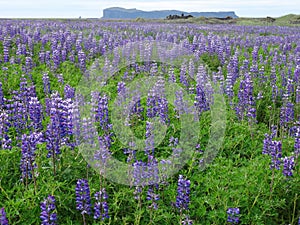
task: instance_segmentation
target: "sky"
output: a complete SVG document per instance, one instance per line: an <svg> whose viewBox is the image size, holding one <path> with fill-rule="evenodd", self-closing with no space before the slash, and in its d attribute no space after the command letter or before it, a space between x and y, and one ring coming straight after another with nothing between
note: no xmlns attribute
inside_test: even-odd
<svg viewBox="0 0 300 225"><path fill-rule="evenodd" d="M235 11L236 15L240 17L267 17L265 16L278 17L287 14L300 14L300 0L126 0L128 1L120 0L37 0L0 0L0 18L77 18L80 16L83 18L101 18L103 15L103 9L111 7L135 8L146 11L157 10L179 10L188 12L229 11Z"/></svg>

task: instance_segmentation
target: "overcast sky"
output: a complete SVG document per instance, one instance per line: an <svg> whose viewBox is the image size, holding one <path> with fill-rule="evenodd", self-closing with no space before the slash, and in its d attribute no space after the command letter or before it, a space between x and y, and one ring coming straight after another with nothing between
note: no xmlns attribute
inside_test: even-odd
<svg viewBox="0 0 300 225"><path fill-rule="evenodd" d="M180 0L113 0L34 0L0 0L0 18L77 18L80 16L83 18L97 18L102 17L103 13L102 14L103 9L110 7L114 7L135 8L147 11L153 10L172 9L180 10L189 12L196 11L202 12L213 11L235 11L238 16L243 17L262 17L271 16L275 17L291 13L300 14L300 0Z"/></svg>

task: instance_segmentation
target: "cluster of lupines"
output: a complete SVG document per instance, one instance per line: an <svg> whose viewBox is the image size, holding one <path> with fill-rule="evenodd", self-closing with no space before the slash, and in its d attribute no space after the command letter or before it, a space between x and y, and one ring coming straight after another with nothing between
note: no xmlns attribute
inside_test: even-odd
<svg viewBox="0 0 300 225"><path fill-rule="evenodd" d="M238 214L239 216L240 212L239 208L229 208L227 211L228 216L227 221L228 222L232 224L237 224L239 223L239 219Z"/></svg>
<svg viewBox="0 0 300 225"><path fill-rule="evenodd" d="M0 211L0 225L9 225L8 220L6 216L6 213L4 208L1 208Z"/></svg>
<svg viewBox="0 0 300 225"><path fill-rule="evenodd" d="M282 164L283 165L283 169L282 171L284 176L292 176L295 165L295 157L297 157L296 153L295 156L285 157L282 159L282 145L281 141L272 140L276 137L277 130L276 126L272 126L272 130L271 134L265 134L265 138L263 141L263 148L262 153L271 156L271 163L270 168L273 169L280 170ZM295 154L297 151L297 139L296 137L295 146Z"/></svg>
<svg viewBox="0 0 300 225"><path fill-rule="evenodd" d="M77 182L75 190L76 196L76 209L80 211L83 217L83 221L86 225L86 221L85 214L90 215L92 211L91 209L92 205L91 201L90 190L88 182L86 179L79 179ZM100 191L95 193L95 201L96 199L94 206L94 218L95 220L99 219L104 220L109 217L108 211L109 209L107 201L108 197L107 193L105 189L106 188L101 188L101 190Z"/></svg>
<svg viewBox="0 0 300 225"><path fill-rule="evenodd" d="M41 222L42 225L56 225L57 223L57 215L55 212L56 208L55 203L56 201L54 196L49 195L44 201L40 203L41 212L40 216Z"/></svg>
<svg viewBox="0 0 300 225"><path fill-rule="evenodd" d="M43 21L39 21L38 25L31 21L27 22L23 20L21 25L14 21L10 21L0 33L0 40L4 40L3 45L3 59L4 63L25 63L24 72L29 73L37 65L46 63L52 69L57 69L61 63L69 59L71 62L75 62L77 57L79 63L73 63L84 71L87 59L86 54L90 58L98 53L104 54L108 50L120 44L128 42L128 36L132 40L141 40L145 37L140 33L146 33L149 38L156 38L156 40L167 40L173 43L179 43L181 40L184 47L190 48L194 51L196 56L206 52L213 54L217 54L223 65L228 62L227 69L226 92L230 98L234 96L233 88L241 70L241 74L246 74L250 65L251 76L257 74L258 68L271 61L271 68L275 68L275 64L284 65L284 69L291 66L284 64L289 60L292 65L296 63L296 55L299 51L299 47L292 48L290 42L299 38L298 30L283 28L265 28L245 28L245 31L255 35L264 32L283 34L289 37L285 39L278 37L267 38L259 37L259 39L245 38L237 38L221 37L217 34L211 33L207 36L193 30L194 26L174 26L163 25L170 32L162 33L154 26L145 25L145 32L135 32L135 30L140 31L140 28L130 24L113 25L107 29L101 25L99 26L92 22L87 25L79 23L71 23L72 31L63 23L57 21L53 22L55 26L48 26L47 22ZM21 99L14 98L11 102L15 108L13 113L6 112L12 119L8 120L13 122L12 127L18 126L20 131L27 126L27 118L24 117L28 111L28 105L21 102L28 102L23 95ZM227 34L231 32L240 32L240 27L215 26L209 29ZM253 47L253 51L249 54L245 52L243 57L247 58L239 69L239 54L241 54L240 46ZM33 62L32 57L35 42L40 43L42 47L39 53L40 62ZM278 89L276 82L276 74L272 73L270 78L274 92L274 103L276 97L282 97ZM277 167L275 158L278 156L278 142L276 144L271 137L270 146L270 153L275 152L273 167ZM203 90L198 89L196 94L201 97L197 100L205 106L199 106L201 109L206 107L205 101L210 98L203 96ZM270 53L265 56L259 55L260 49L267 50L270 44L275 44L279 46L278 49L271 49ZM178 28L182 29L184 33L189 32L189 35L194 35L193 42L190 46L184 35L178 34ZM287 86L288 94L292 93L291 84L294 82L283 77L282 82L282 86ZM114 28L121 32L128 28L133 31L131 35L126 35L114 36ZM83 36L82 32L87 26L91 26L95 32L92 32L87 38ZM184 65L180 79L183 84L187 84L184 78L187 70ZM38 28L34 34L25 29L27 23L30 27L34 27ZM289 118L288 110L282 108L282 118ZM151 73L157 73L157 64L151 64ZM297 80L297 73L299 74L298 64L295 70L295 83ZM93 37L96 32L101 38L99 42ZM16 48L11 48L11 42L16 42ZM145 53L146 59L151 53L151 49ZM2 136L7 134L8 130L3 129ZM291 163L287 163L286 172L290 168ZM258 79L269 79L268 76L262 76ZM278 74L284 74L283 70L279 69ZM48 51L47 46L50 41L50 51ZM249 111L249 116L253 115L254 111ZM14 55L14 51L16 51L16 60L13 59ZM189 74L193 70L191 65L189 69ZM42 27L47 27L50 33ZM40 121L40 119L33 119L33 121ZM235 55L230 57L232 51ZM175 81L175 76L170 79ZM118 62L116 56L114 61ZM295 153L297 142L295 142ZM34 101L33 108L37 101ZM289 56L284 55L288 52ZM24 56L25 61L21 58ZM287 103L284 107L288 107ZM64 133L66 129L61 132ZM253 65L250 64L251 60Z"/></svg>

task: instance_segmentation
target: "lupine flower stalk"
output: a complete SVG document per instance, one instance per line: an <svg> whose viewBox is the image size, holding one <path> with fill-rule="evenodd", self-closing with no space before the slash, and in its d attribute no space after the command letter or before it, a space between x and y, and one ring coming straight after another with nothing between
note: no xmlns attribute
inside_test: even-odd
<svg viewBox="0 0 300 225"><path fill-rule="evenodd" d="M295 159L292 155L291 157L285 157L283 160L283 175L286 176L291 176L293 175L293 171L295 164L294 158Z"/></svg>
<svg viewBox="0 0 300 225"><path fill-rule="evenodd" d="M5 149L10 149L12 148L11 143L12 142L8 135L8 131L9 129L10 123L8 122L9 118L8 114L3 110L0 109L1 110L0 113L0 148Z"/></svg>
<svg viewBox="0 0 300 225"><path fill-rule="evenodd" d="M33 178L35 186L35 190L36 188L36 175L34 172L35 168L37 168L37 166L35 162L35 153L37 144L41 143L42 141L42 133L38 133L34 132L33 133L29 135L25 134L22 135L22 147L21 145L22 150L22 154L21 158L20 167L22 173L21 180L26 182L26 186L28 186L28 181Z"/></svg>
<svg viewBox="0 0 300 225"><path fill-rule="evenodd" d="M227 211L228 216L227 221L228 222L232 224L237 224L239 223L239 219L238 214L239 216L240 212L239 208L229 208Z"/></svg>
<svg viewBox="0 0 300 225"><path fill-rule="evenodd" d="M0 211L0 225L9 225L8 220L6 216L6 213L4 208L1 208Z"/></svg>
<svg viewBox="0 0 300 225"><path fill-rule="evenodd" d="M55 212L56 209L55 202L56 201L54 196L49 195L44 201L40 203L41 212L40 216L41 222L42 225L56 225L57 223L57 215Z"/></svg>
<svg viewBox="0 0 300 225"><path fill-rule="evenodd" d="M175 205L180 211L187 210L189 209L190 197L190 180L184 179L183 175L179 175L178 183L177 192L176 202Z"/></svg>
<svg viewBox="0 0 300 225"><path fill-rule="evenodd" d="M88 183L88 181L84 179L79 179L77 182L75 190L76 194L76 209L80 211L83 217L83 219L84 225L86 225L85 214L86 214L90 215L91 211L91 202L90 191Z"/></svg>
<svg viewBox="0 0 300 225"><path fill-rule="evenodd" d="M105 188L102 188L102 190L96 193L95 192L95 197L96 201L94 207L94 212L95 210L94 216L95 221L97 219L106 220L104 219L109 218L108 212L109 210L108 204L107 202L108 196L106 192Z"/></svg>

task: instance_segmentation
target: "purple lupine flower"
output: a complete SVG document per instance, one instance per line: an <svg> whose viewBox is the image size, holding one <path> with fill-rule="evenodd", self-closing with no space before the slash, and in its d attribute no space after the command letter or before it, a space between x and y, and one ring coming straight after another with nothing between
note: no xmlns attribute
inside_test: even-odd
<svg viewBox="0 0 300 225"><path fill-rule="evenodd" d="M82 215L91 213L91 202L90 191L88 183L88 181L84 179L79 179L77 182L75 190L76 194L76 209L80 211Z"/></svg>
<svg viewBox="0 0 300 225"><path fill-rule="evenodd" d="M98 103L99 111L98 113L100 125L103 130L108 130L110 128L109 123L108 106L108 97L105 95L102 96L101 95Z"/></svg>
<svg viewBox="0 0 300 225"><path fill-rule="evenodd" d="M293 170L295 165L294 158L293 156L289 157L285 157L283 160L283 174L286 176L292 176L293 174Z"/></svg>
<svg viewBox="0 0 300 225"><path fill-rule="evenodd" d="M133 150L134 147L135 149L135 143L133 142L129 142L129 144L128 142L129 148L125 148L123 151L124 154L128 155L127 158L127 163L130 163L134 161L132 160L136 160L136 150Z"/></svg>
<svg viewBox="0 0 300 225"><path fill-rule="evenodd" d="M8 220L6 216L6 213L4 208L1 208L0 211L0 225L9 225Z"/></svg>
<svg viewBox="0 0 300 225"><path fill-rule="evenodd" d="M188 74L189 72L189 77L194 77L195 69L194 61L192 60L190 60L189 63Z"/></svg>
<svg viewBox="0 0 300 225"><path fill-rule="evenodd" d="M147 101L147 116L148 118L152 118L156 116L157 112L156 101L155 94L155 90L151 89L148 94Z"/></svg>
<svg viewBox="0 0 300 225"><path fill-rule="evenodd" d="M299 135L295 137L294 150L295 157L296 157L297 159L300 154L300 134L297 134Z"/></svg>
<svg viewBox="0 0 300 225"><path fill-rule="evenodd" d="M285 126L285 127L294 120L294 104L290 102L286 102L282 108L281 106L280 117L280 124L281 126Z"/></svg>
<svg viewBox="0 0 300 225"><path fill-rule="evenodd" d="M9 62L9 49L8 48L4 46L3 49L3 55L4 63Z"/></svg>
<svg viewBox="0 0 300 225"><path fill-rule="evenodd" d="M146 171L147 163L144 162L140 160L136 160L132 165L133 169L133 183L136 187L141 186L143 186L137 189L136 188L137 193L136 191L135 199L139 199L140 197L139 193L140 194L139 190L141 190L144 185L145 186L147 176Z"/></svg>
<svg viewBox="0 0 300 225"><path fill-rule="evenodd" d="M92 108L93 118L95 122L99 122L102 129L102 130L106 131L110 130L109 118L108 105L108 97L105 95L101 96L99 92L93 92L91 93L92 97Z"/></svg>
<svg viewBox="0 0 300 225"><path fill-rule="evenodd" d="M56 74L56 78L57 78L59 83L64 84L64 79L63 74L59 73L60 74Z"/></svg>
<svg viewBox="0 0 300 225"><path fill-rule="evenodd" d="M55 200L56 201L54 196L49 195L44 201L40 203L41 212L40 216L41 222L42 225L56 225L57 219L57 214L54 212L56 208L55 204Z"/></svg>
<svg viewBox="0 0 300 225"><path fill-rule="evenodd" d="M29 101L28 108L29 112L29 116L33 127L35 130L40 129L42 129L42 106L38 100L38 98L36 97L31 97Z"/></svg>
<svg viewBox="0 0 300 225"><path fill-rule="evenodd" d="M0 109L3 109L4 108L5 100L2 87L2 83L0 81Z"/></svg>
<svg viewBox="0 0 300 225"><path fill-rule="evenodd" d="M56 174L55 163L57 155L61 153L61 147L65 145L72 147L74 147L74 143L71 143L70 137L73 133L72 115L73 105L71 99L62 100L58 93L54 93L51 95L51 99L46 102L46 108L50 115L50 121L47 127L45 134L45 140L47 144L46 147L48 151L47 158L51 157L53 161L53 169L54 175Z"/></svg>
<svg viewBox="0 0 300 225"><path fill-rule="evenodd" d="M64 95L65 99L71 98L72 100L75 96L75 89L70 86L71 85L66 84L64 88Z"/></svg>
<svg viewBox="0 0 300 225"><path fill-rule="evenodd" d="M189 217L188 215L184 215L184 217L181 221L181 224L184 225L192 225L193 223L193 222Z"/></svg>
<svg viewBox="0 0 300 225"><path fill-rule="evenodd" d="M62 62L65 62L67 58L67 50L66 49L62 49L61 52L61 58Z"/></svg>
<svg viewBox="0 0 300 225"><path fill-rule="evenodd" d="M155 147L155 140L153 131L154 127L151 125L153 125L152 123L147 121L146 124L146 131L145 138L146 136L145 145L145 153L147 156L150 155L154 155Z"/></svg>
<svg viewBox="0 0 300 225"><path fill-rule="evenodd" d="M60 150L61 145L60 140L60 128L59 117L58 117L56 108L51 108L50 111L50 122L47 127L47 129L45 133L45 140L47 144L46 147L48 151L47 158L53 157L52 158L54 159L56 155L61 153Z"/></svg>
<svg viewBox="0 0 300 225"><path fill-rule="evenodd" d="M27 57L25 58L26 72L32 71L31 70L33 67L33 61L31 57Z"/></svg>
<svg viewBox="0 0 300 225"><path fill-rule="evenodd" d="M168 72L169 80L170 83L176 83L176 79L174 71L174 68L172 67L170 67Z"/></svg>
<svg viewBox="0 0 300 225"><path fill-rule="evenodd" d="M194 101L195 106L200 114L202 112L208 110L209 110L209 105L207 101L205 92L202 87L202 85L199 85L197 82L196 89L195 103Z"/></svg>
<svg viewBox="0 0 300 225"><path fill-rule="evenodd" d="M156 158L154 157L153 153L150 155L148 155L147 167L148 169L144 172L146 172L145 175L148 181L151 185L157 184L159 181L159 175L158 162Z"/></svg>
<svg viewBox="0 0 300 225"><path fill-rule="evenodd" d="M157 200L158 201L160 199L158 194L155 193L155 188L157 191L158 187L157 185L150 185L148 189L147 194L146 200L150 201L151 203L152 204L148 207L155 210L159 209L158 208Z"/></svg>
<svg viewBox="0 0 300 225"><path fill-rule="evenodd" d="M43 76L42 80L43 78L44 91L45 95L47 95L51 94L50 83L49 77L48 73L44 73Z"/></svg>
<svg viewBox="0 0 300 225"><path fill-rule="evenodd" d="M265 137L263 141L263 147L262 154L264 154L269 155L270 151L270 145L272 141L271 135L267 134L265 134Z"/></svg>
<svg viewBox="0 0 300 225"><path fill-rule="evenodd" d="M151 63L150 71L150 75L152 76L156 76L158 72L158 66L156 62L152 62L154 63Z"/></svg>
<svg viewBox="0 0 300 225"><path fill-rule="evenodd" d="M228 222L233 224L237 224L239 223L239 219L238 214L239 216L240 212L239 208L229 208L227 211L228 216L227 221Z"/></svg>
<svg viewBox="0 0 300 225"><path fill-rule="evenodd" d="M181 175L179 175L177 191L177 194L175 206L181 211L183 210L187 210L189 209L190 197L190 180L184 179L185 178Z"/></svg>
<svg viewBox="0 0 300 225"><path fill-rule="evenodd" d="M51 95L51 99L46 102L46 109L50 115L50 121L47 127L46 136L47 148L49 152L47 157L53 156L52 157L54 160L55 155L60 154L60 148L64 145L68 145L72 146L73 143L70 143L70 137L73 133L72 113L74 107L73 102L69 99L63 100L56 92Z"/></svg>
<svg viewBox="0 0 300 225"><path fill-rule="evenodd" d="M26 82L21 82L20 85L20 91L15 91L11 92L13 93L12 99L8 99L6 106L10 117L9 120L10 121L12 126L15 128L18 135L17 138L19 140L23 131L28 128L29 123L28 122L29 115L28 114L28 109L29 101L30 97L34 97L35 95L36 94L31 92L33 91L26 87Z"/></svg>
<svg viewBox="0 0 300 225"><path fill-rule="evenodd" d="M271 152L270 147L272 143L273 138L275 138L277 133L277 127L273 125L272 124L271 130L271 134L265 134L265 139L263 141L263 147L262 154L270 155Z"/></svg>
<svg viewBox="0 0 300 225"><path fill-rule="evenodd" d="M300 85L298 85L296 89L296 96L295 100L296 104L299 104L300 102Z"/></svg>
<svg viewBox="0 0 300 225"><path fill-rule="evenodd" d="M9 138L8 133L9 127L10 125L8 121L9 121L9 116L5 111L1 111L3 112L0 112L0 148L5 149L11 149L12 147L11 143L12 143L11 139Z"/></svg>
<svg viewBox="0 0 300 225"><path fill-rule="evenodd" d="M9 37L5 37L3 41L3 56L4 62L9 62L9 50L11 46L11 38Z"/></svg>
<svg viewBox="0 0 300 225"><path fill-rule="evenodd" d="M280 169L282 153L282 146L280 141L272 141L270 145L270 152L271 158L272 156L270 168L279 170Z"/></svg>
<svg viewBox="0 0 300 225"><path fill-rule="evenodd" d="M168 102L165 95L165 86L164 82L161 78L160 80L158 80L154 87L149 91L147 99L147 117L149 118L157 117L158 115L163 123L169 123L168 112Z"/></svg>
<svg viewBox="0 0 300 225"><path fill-rule="evenodd" d="M81 49L78 53L78 58L79 66L82 71L85 71L86 69L86 56L85 54Z"/></svg>
<svg viewBox="0 0 300 225"><path fill-rule="evenodd" d="M52 58L54 65L54 69L57 69L59 66L61 61L60 52L58 49L56 49L53 51Z"/></svg>
<svg viewBox="0 0 300 225"><path fill-rule="evenodd" d="M42 51L40 52L39 53L39 60L41 64L42 62L42 65L45 61L45 53L46 52Z"/></svg>
<svg viewBox="0 0 300 225"><path fill-rule="evenodd" d="M109 150L110 140L106 140L108 139L104 136L100 136L98 137L99 147L95 152L94 157L94 159L101 162L99 165L99 163L95 164L98 165L100 167L99 169L101 173L105 173L105 166L102 165L106 165L107 161L111 155L111 153Z"/></svg>
<svg viewBox="0 0 300 225"><path fill-rule="evenodd" d="M256 115L255 102L253 95L253 84L252 79L250 74L246 73L244 78L245 79L241 80L240 87L238 94L238 104L236 108L236 113L239 119L241 120L245 119L244 118L245 113L247 117L248 117L249 121L255 122Z"/></svg>
<svg viewBox="0 0 300 225"><path fill-rule="evenodd" d="M50 51L46 51L45 54L45 61L47 66L50 67L51 63L50 59L51 61L51 52Z"/></svg>
<svg viewBox="0 0 300 225"><path fill-rule="evenodd" d="M175 109L178 113L180 118L180 115L190 112L189 111L188 103L184 100L184 98L182 90L180 90L175 92L175 97L176 95L174 102Z"/></svg>
<svg viewBox="0 0 300 225"><path fill-rule="evenodd" d="M181 65L180 72L180 81L187 89L189 85L189 84L187 76L186 72L187 74L187 67L186 63L184 63Z"/></svg>
<svg viewBox="0 0 300 225"><path fill-rule="evenodd" d="M35 162L35 153L37 144L41 143L42 141L42 133L38 132L40 133L33 132L33 133L29 135L25 134L22 135L22 147L21 145L22 150L21 152L22 154L20 163L20 167L22 174L21 178L22 182L26 178L26 182L34 176L34 169L38 167L37 166Z"/></svg>
<svg viewBox="0 0 300 225"><path fill-rule="evenodd" d="M107 202L108 196L106 192L105 188L102 188L102 190L96 193L95 192L95 197L96 201L94 207L94 211L95 211L94 215L94 219L99 219L104 220L107 218L109 218L108 212L109 210L108 204Z"/></svg>

